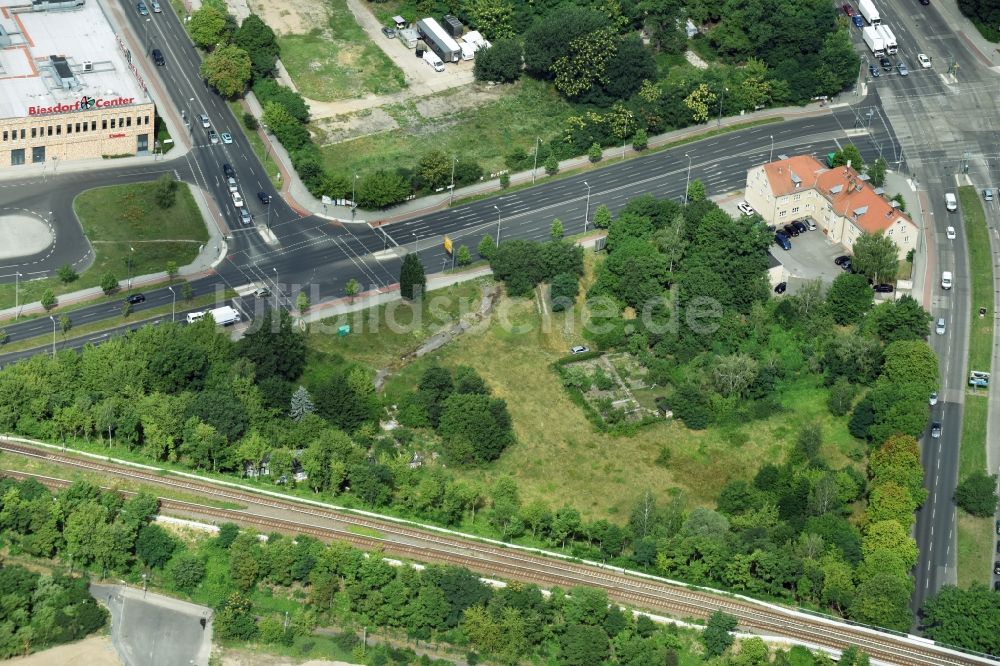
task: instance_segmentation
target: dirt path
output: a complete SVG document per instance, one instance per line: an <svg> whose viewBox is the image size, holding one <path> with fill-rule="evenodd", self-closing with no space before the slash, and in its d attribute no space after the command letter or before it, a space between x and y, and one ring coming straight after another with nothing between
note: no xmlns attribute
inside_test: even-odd
<svg viewBox="0 0 1000 666"><path fill-rule="evenodd" d="M91 636L80 641L55 647L30 655L9 660L4 663L19 666L51 666L57 664L61 666L122 666L122 662L116 653L108 636Z"/></svg>
<svg viewBox="0 0 1000 666"><path fill-rule="evenodd" d="M386 380L407 364L442 347L483 322L487 320L500 293L500 284L491 284L481 286L481 302L478 310L470 315L432 335L416 349L402 357L399 362L377 371L374 382L376 391L381 391Z"/></svg>

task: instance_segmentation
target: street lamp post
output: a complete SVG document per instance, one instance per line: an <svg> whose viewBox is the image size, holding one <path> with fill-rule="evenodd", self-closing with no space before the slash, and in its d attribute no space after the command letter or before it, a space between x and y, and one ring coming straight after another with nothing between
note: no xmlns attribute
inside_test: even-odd
<svg viewBox="0 0 1000 666"><path fill-rule="evenodd" d="M724 96L728 89L725 87L723 87L721 95L720 94L719 114L717 126L721 126L722 111L723 107Z"/></svg>
<svg viewBox="0 0 1000 666"><path fill-rule="evenodd" d="M591 187L585 180L583 183L587 188L587 195L585 212L584 229L584 233L586 233L589 219L589 211L591 192Z"/></svg>
<svg viewBox="0 0 1000 666"><path fill-rule="evenodd" d="M453 202L455 186L455 170L457 162L457 156L453 156L451 178L450 197L449 206L451 206Z"/></svg>
<svg viewBox="0 0 1000 666"><path fill-rule="evenodd" d="M496 244L499 248L500 239L501 219L501 210L499 206L495 205L493 207L497 210L498 214L498 223L496 239Z"/></svg>
<svg viewBox="0 0 1000 666"><path fill-rule="evenodd" d="M684 204L687 205L688 201L688 194L690 182L691 163L691 159L690 155L686 153L685 155L688 159L688 166L687 171L686 186L684 196Z"/></svg>
<svg viewBox="0 0 1000 666"><path fill-rule="evenodd" d="M770 136L771 144L769 156L769 163L774 160L773 159L773 155L774 139L773 135Z"/></svg>
<svg viewBox="0 0 1000 666"><path fill-rule="evenodd" d="M174 322L175 318L175 310L176 294L172 286L168 286L168 290L172 293L172 307L171 322Z"/></svg>
<svg viewBox="0 0 1000 666"><path fill-rule="evenodd" d="M356 204L356 185L358 177L357 171L353 174L352 185L352 195L351 202L352 222L354 218L357 205Z"/></svg>
<svg viewBox="0 0 1000 666"><path fill-rule="evenodd" d="M146 44L146 55L148 56L150 52L150 46L148 32L148 25L152 18L147 18L143 23L144 28L144 32Z"/></svg>
<svg viewBox="0 0 1000 666"><path fill-rule="evenodd" d="M49 317L52 322L53 328L52 351L52 355L54 359L56 352L56 320L54 316L50 315Z"/></svg>
<svg viewBox="0 0 1000 666"><path fill-rule="evenodd" d="M130 292L132 287L132 282L131 269L134 250L134 247L130 246L130 251L127 262L128 268L127 290Z"/></svg>
<svg viewBox="0 0 1000 666"><path fill-rule="evenodd" d="M536 143L534 155L534 163L532 173L532 184L535 184L536 175L537 167L537 161L538 153L540 142L540 137L536 137Z"/></svg>
<svg viewBox="0 0 1000 666"><path fill-rule="evenodd" d="M15 271L15 319L19 318L19 278L21 275L19 271Z"/></svg>
<svg viewBox="0 0 1000 666"><path fill-rule="evenodd" d="M273 271L275 276L274 281L274 306L276 312L278 308L278 275L277 268L273 267Z"/></svg>

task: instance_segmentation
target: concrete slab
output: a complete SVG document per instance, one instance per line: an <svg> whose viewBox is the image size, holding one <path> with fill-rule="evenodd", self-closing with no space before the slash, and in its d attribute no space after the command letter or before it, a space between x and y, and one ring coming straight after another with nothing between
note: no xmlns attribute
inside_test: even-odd
<svg viewBox="0 0 1000 666"><path fill-rule="evenodd" d="M772 255L781 262L786 271L789 293L794 293L797 287L808 281L820 279L827 288L842 271L834 262L835 257L848 253L842 246L828 239L820 229L809 231L791 239L792 250L784 251L775 244L772 249Z"/></svg>
<svg viewBox="0 0 1000 666"><path fill-rule="evenodd" d="M0 260L29 256L39 253L51 245L55 240L53 230L47 222L33 216L20 214L0 215Z"/></svg>

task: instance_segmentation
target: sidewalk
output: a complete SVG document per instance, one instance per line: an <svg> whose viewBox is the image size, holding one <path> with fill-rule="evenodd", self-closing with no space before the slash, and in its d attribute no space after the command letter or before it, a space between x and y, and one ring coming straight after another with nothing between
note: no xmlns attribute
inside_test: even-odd
<svg viewBox="0 0 1000 666"><path fill-rule="evenodd" d="M303 214L311 214L344 224L372 224L376 226L410 218L415 214L428 213L445 208L451 197L448 191L409 200L384 211L358 211L352 220L351 207L326 204L310 194L292 167L289 155L275 138L261 128L257 131L278 162L282 181L282 192L291 207ZM822 106L814 103L803 107L784 107L753 112L721 119L722 128L770 118L797 118L824 115L847 103ZM717 130L720 126L714 121L673 131L650 138L648 145L652 149L690 137ZM459 199L503 191L498 178L455 189L455 198ZM601 168L591 164L587 156L583 155L559 162L560 173L576 169ZM604 149L601 166L622 159L623 151L620 146ZM251 93L241 102L260 122L263 109ZM510 174L510 186L531 183L532 170ZM635 157L641 154L628 146L624 152L625 157ZM536 174L544 181L544 171L540 165Z"/></svg>

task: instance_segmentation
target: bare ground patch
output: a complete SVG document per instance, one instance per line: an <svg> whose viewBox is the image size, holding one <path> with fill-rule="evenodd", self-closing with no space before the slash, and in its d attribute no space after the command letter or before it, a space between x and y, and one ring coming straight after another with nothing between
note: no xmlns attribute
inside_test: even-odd
<svg viewBox="0 0 1000 666"><path fill-rule="evenodd" d="M269 2L265 0L248 0L248 4L252 12L256 14L279 35L307 33L318 25L325 25L327 20L327 13L325 3L305 0L284 0L279 3Z"/></svg>

